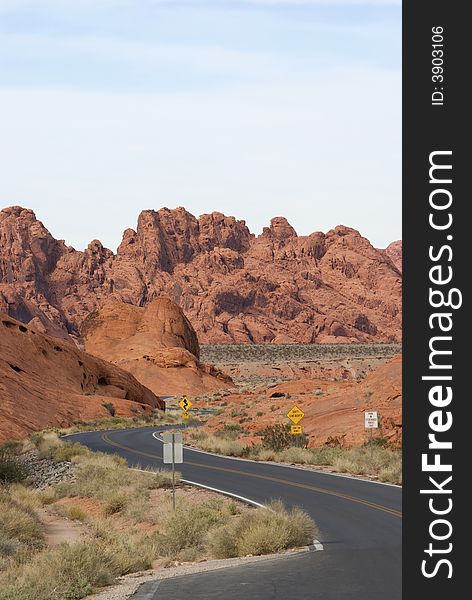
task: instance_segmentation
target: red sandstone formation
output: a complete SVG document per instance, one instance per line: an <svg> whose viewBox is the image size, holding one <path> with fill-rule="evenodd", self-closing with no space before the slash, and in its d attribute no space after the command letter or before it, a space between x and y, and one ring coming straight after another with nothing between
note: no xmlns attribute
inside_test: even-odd
<svg viewBox="0 0 472 600"><path fill-rule="evenodd" d="M68 427L75 421L111 416L105 405L113 405L117 415L129 416L149 412L154 408L165 409L165 403L126 371L99 358L92 357L69 343L40 333L3 313L0 313L0 442L11 439L19 439L34 431L50 426Z"/></svg>
<svg viewBox="0 0 472 600"><path fill-rule="evenodd" d="M201 343L297 343L401 341L401 270L395 254L391 250L377 250L355 230L340 225L327 233L318 232L299 237L284 217L275 217L259 237L252 235L245 223L216 212L196 218L183 208L142 211L136 229L126 229L116 255L95 239L82 253L54 239L32 211L16 206L0 211L0 309L37 329L59 337L78 336L81 323L88 314L112 300L143 307L159 296L166 295L180 306L195 328Z"/></svg>
<svg viewBox="0 0 472 600"><path fill-rule="evenodd" d="M216 369L199 363L200 350L196 333L180 308L168 298L155 298L144 308L117 302L110 302L88 316L82 324L81 332L86 351L116 364L130 372L142 383L157 394L166 395L191 394L202 394L228 385L232 380L220 374Z"/></svg>
<svg viewBox="0 0 472 600"><path fill-rule="evenodd" d="M385 251L386 253L391 259L400 272L402 271L402 241L395 241L388 246Z"/></svg>

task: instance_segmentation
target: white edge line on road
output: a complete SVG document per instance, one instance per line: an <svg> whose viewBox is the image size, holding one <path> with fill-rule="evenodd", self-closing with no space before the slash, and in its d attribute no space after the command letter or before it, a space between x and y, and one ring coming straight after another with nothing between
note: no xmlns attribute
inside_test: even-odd
<svg viewBox="0 0 472 600"><path fill-rule="evenodd" d="M315 469L310 469L302 466L292 465L270 461L259 461L237 457L234 457L206 451L192 447L193 446L183 445L187 450L208 455L241 462L247 462L272 465L292 469L300 470L306 472L315 472L318 474L349 479L357 481L381 485L402 489L401 485L367 479L362 478L340 473L333 473ZM159 435L161 431L155 431L152 436L162 442Z"/></svg>

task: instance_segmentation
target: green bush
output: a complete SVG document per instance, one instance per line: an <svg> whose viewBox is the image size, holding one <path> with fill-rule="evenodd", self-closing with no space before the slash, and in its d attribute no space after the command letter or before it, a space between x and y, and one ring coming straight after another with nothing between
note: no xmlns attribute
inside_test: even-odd
<svg viewBox="0 0 472 600"><path fill-rule="evenodd" d="M267 449L273 450L277 452L292 447L296 447L307 448L308 438L306 434L293 435L290 431L290 425L278 424L267 426L261 433L262 437L262 446Z"/></svg>
<svg viewBox="0 0 472 600"><path fill-rule="evenodd" d="M28 475L28 471L25 465L21 463L17 456L11 448L4 446L0 448L0 484L14 483L23 481Z"/></svg>

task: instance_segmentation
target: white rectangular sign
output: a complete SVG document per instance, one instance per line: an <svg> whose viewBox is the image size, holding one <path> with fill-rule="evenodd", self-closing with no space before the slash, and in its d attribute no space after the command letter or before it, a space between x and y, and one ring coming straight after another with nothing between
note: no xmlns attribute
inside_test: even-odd
<svg viewBox="0 0 472 600"><path fill-rule="evenodd" d="M367 429L378 428L378 415L377 411L365 411L364 415L365 417L365 428Z"/></svg>
<svg viewBox="0 0 472 600"><path fill-rule="evenodd" d="M173 433L171 432L164 432L162 435L162 441L166 444L172 443L172 442L181 444L183 442L182 433L178 432Z"/></svg>
<svg viewBox="0 0 472 600"><path fill-rule="evenodd" d="M179 443L175 444L169 443L171 444L163 444L163 462L166 464L170 464L173 462L176 464L183 463L183 444ZM172 446L174 446L174 461L172 461Z"/></svg>
<svg viewBox="0 0 472 600"><path fill-rule="evenodd" d="M163 462L166 464L171 464L173 463L178 464L183 463L183 452L182 433L174 433L166 432L162 435L163 443Z"/></svg>

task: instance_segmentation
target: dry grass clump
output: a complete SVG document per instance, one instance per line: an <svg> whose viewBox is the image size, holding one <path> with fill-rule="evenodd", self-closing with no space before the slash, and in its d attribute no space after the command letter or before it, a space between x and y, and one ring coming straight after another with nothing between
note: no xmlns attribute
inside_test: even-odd
<svg viewBox="0 0 472 600"><path fill-rule="evenodd" d="M25 466L19 461L18 456L19 451L15 443L7 444L0 446L0 485L15 482L21 482L27 477L28 472Z"/></svg>
<svg viewBox="0 0 472 600"><path fill-rule="evenodd" d="M209 547L213 555L218 558L227 558L250 555L258 555L279 552L291 548L303 546L312 543L316 532L315 524L308 514L296 507L290 510L286 509L281 502L272 502L268 509L259 509L249 512L245 517L234 520L209 533L207 538Z"/></svg>
<svg viewBox="0 0 472 600"><path fill-rule="evenodd" d="M112 544L96 537L71 545L64 544L56 548L46 550L35 555L29 563L17 565L8 571L6 575L0 579L0 600L78 600L92 593L96 588L112 584L117 576L130 572L151 567L151 553L144 553L140 544L125 536L121 542L117 535Z"/></svg>
<svg viewBox="0 0 472 600"><path fill-rule="evenodd" d="M158 555L174 559L178 558L182 559L182 552L186 555L193 554L203 554L205 547L206 534L212 531L215 527L227 522L231 516L232 511L229 507L229 503L219 498L215 498L196 505L192 505L191 511L182 499L177 505L175 513L169 504L163 507L162 514L159 520L160 524L159 532L153 535L153 541Z"/></svg>
<svg viewBox="0 0 472 600"><path fill-rule="evenodd" d="M42 527L33 509L29 504L17 498L10 492L8 488L0 489L0 572L8 568L13 560L19 559L35 552L42 548L45 542Z"/></svg>
<svg viewBox="0 0 472 600"><path fill-rule="evenodd" d="M132 516L136 522L146 520L147 512L146 502L152 489L171 486L171 474L167 471L156 471L142 472L129 469L125 460L117 456L87 451L83 454L75 455L77 466L74 480L61 483L56 488L58 497L72 496L90 498L99 501L103 506L103 511L107 516L125 511L128 516Z"/></svg>
<svg viewBox="0 0 472 600"><path fill-rule="evenodd" d="M382 481L387 481L395 483L402 483L402 470L401 451L374 446L372 456L369 447L358 447L343 450L335 457L332 463L335 469L341 472L377 476Z"/></svg>
<svg viewBox="0 0 472 600"><path fill-rule="evenodd" d="M202 430L198 430L190 433L191 440L201 449L209 452L231 456L241 457L247 454L247 447L237 440L231 438L234 437L232 433L228 432L228 437L221 434L215 435Z"/></svg>

